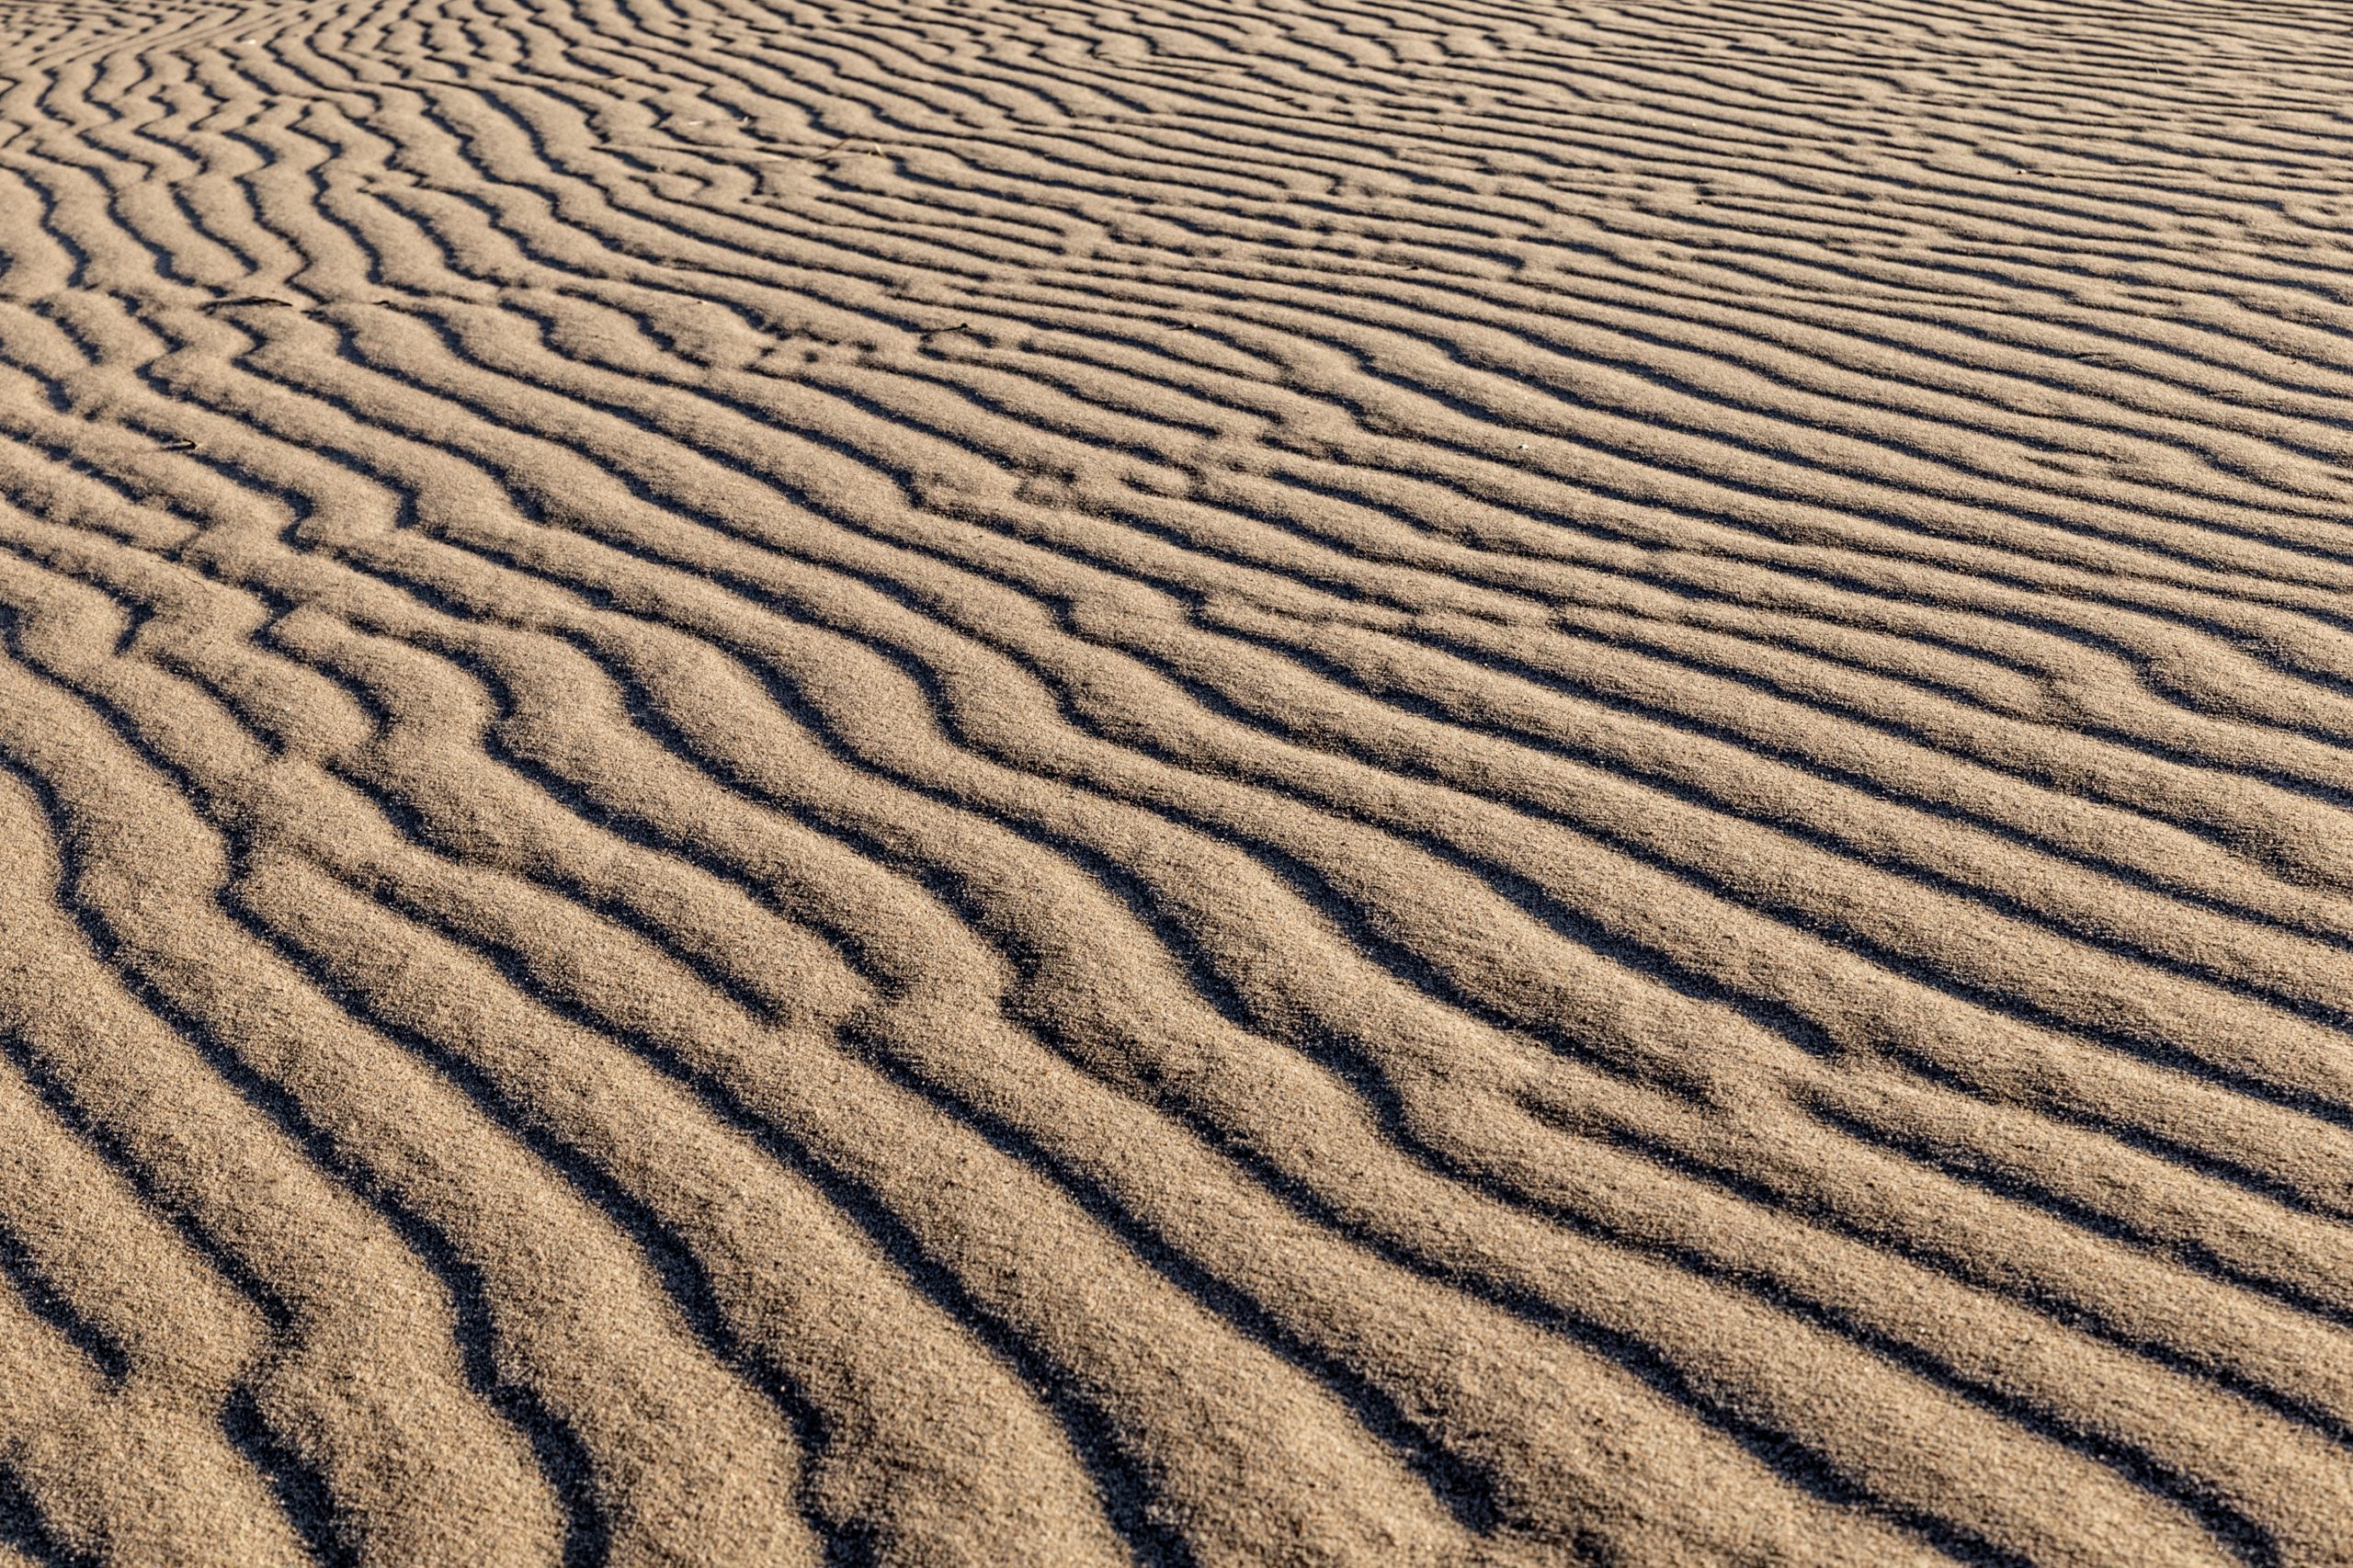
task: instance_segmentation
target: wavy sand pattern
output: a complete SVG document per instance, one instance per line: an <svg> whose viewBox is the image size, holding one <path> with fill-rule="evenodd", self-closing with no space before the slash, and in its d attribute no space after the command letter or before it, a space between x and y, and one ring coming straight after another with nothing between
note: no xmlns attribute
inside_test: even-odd
<svg viewBox="0 0 2353 1568"><path fill-rule="evenodd" d="M2353 1561L2353 32L2335 0L338 0L228 5L0 1L0 1563L505 1568L809 1563L2334 1563Z"/></svg>

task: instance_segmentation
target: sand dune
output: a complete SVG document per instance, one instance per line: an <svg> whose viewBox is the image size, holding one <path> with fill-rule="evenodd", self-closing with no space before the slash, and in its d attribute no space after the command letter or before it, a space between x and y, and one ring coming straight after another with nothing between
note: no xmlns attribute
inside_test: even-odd
<svg viewBox="0 0 2353 1568"><path fill-rule="evenodd" d="M0 2L0 1566L1487 1563L2353 1563L2353 30L2337 5L1868 0L324 0L206 5Z"/></svg>

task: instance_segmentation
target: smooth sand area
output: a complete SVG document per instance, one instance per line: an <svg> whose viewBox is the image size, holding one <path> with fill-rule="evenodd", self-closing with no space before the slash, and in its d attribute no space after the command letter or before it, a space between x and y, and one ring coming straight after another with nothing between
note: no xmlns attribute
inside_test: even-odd
<svg viewBox="0 0 2353 1568"><path fill-rule="evenodd" d="M2353 1562L2353 7L2325 0L365 0L209 5L0 0L0 1568L768 1568L772 1565L2318 1565Z"/></svg>

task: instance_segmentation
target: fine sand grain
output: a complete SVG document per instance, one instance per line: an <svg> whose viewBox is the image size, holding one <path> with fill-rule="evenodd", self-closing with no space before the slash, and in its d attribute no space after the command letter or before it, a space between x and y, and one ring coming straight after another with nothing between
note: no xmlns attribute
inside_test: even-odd
<svg viewBox="0 0 2353 1568"><path fill-rule="evenodd" d="M772 1564L2330 1564L2353 1562L2353 8L2333 0L599 0L0 1L0 1568L766 1568Z"/></svg>

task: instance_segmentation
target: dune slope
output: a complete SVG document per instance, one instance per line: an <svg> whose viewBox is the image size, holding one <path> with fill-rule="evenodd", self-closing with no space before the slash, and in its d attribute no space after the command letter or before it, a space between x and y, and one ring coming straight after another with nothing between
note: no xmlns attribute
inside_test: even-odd
<svg viewBox="0 0 2353 1568"><path fill-rule="evenodd" d="M468 1568L900 1563L2324 1564L2353 1562L2353 40L2341 5L1874 0L0 0L0 1562Z"/></svg>

